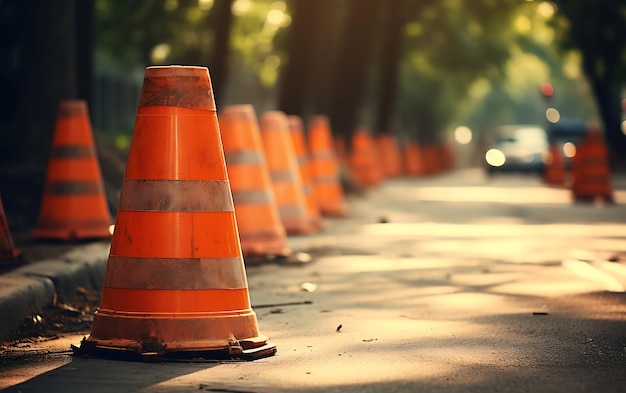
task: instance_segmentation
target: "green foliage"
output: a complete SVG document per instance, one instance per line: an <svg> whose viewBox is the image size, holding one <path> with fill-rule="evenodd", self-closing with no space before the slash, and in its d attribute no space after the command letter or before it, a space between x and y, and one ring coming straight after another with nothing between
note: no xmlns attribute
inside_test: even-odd
<svg viewBox="0 0 626 393"><path fill-rule="evenodd" d="M96 0L96 36L98 54L120 64L145 66L151 64L190 64L205 65L212 54L214 43L214 37L211 25L210 13L214 0L156 0L152 1L132 0L119 1L113 0ZM281 53L276 49L275 38L282 29L290 24L286 1L255 0L236 0L232 7L235 18L232 35L231 44L235 62L250 68L268 85L274 85L281 60Z"/></svg>
<svg viewBox="0 0 626 393"><path fill-rule="evenodd" d="M589 95L588 87L580 75L578 58L560 56L553 45L554 31L547 24L554 10L547 2L491 1L471 1L447 0L434 3L415 20L408 24L406 29L410 44L404 64L400 111L403 126L408 134L440 133L459 124L466 124L479 133L497 123L545 123L545 110L548 105L557 106L564 116L589 118L594 111ZM549 80L558 88L554 100L548 104L539 93L540 84Z"/></svg>
<svg viewBox="0 0 626 393"><path fill-rule="evenodd" d="M237 0L232 7L235 17L231 42L234 66L250 70L258 76L263 86L268 87L274 86L278 78L280 66L284 59L284 51L279 39L283 31L292 21L287 9L287 3L283 1L263 1Z"/></svg>
<svg viewBox="0 0 626 393"><path fill-rule="evenodd" d="M510 44L513 37L510 26L517 2L512 0L502 1L487 0L470 2L457 0L446 0L431 3L421 11L417 19L407 24L408 49L403 68L403 80L400 101L400 115L403 125L411 129L410 133L436 133L452 120L457 107L467 96L469 87L479 78L486 78L491 81L500 81L505 75L504 65L510 54Z"/></svg>

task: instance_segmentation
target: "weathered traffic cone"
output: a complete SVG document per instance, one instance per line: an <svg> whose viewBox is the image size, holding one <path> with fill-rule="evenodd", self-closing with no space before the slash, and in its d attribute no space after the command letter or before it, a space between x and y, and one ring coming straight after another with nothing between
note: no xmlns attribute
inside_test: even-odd
<svg viewBox="0 0 626 393"><path fill-rule="evenodd" d="M439 151L437 144L431 142L423 145L421 149L422 155L422 162L425 174L430 175L435 175L441 171L441 162L440 158Z"/></svg>
<svg viewBox="0 0 626 393"><path fill-rule="evenodd" d="M591 202L597 199L601 199L606 202L612 203L614 200L607 151L601 132L596 129L592 129L585 136L577 149L572 162L572 193L574 201L579 202Z"/></svg>
<svg viewBox="0 0 626 393"><path fill-rule="evenodd" d="M268 111L261 116L261 138L268 164L270 175L275 193L281 220L288 234L305 234L315 232L308 209L302 180L294 148L289 129L288 119L285 113L278 111Z"/></svg>
<svg viewBox="0 0 626 393"><path fill-rule="evenodd" d="M352 135L352 149L350 159L351 172L356 181L362 185L371 188L376 187L382 179L381 169L376 150L373 140L369 133L364 129L359 129Z"/></svg>
<svg viewBox="0 0 626 393"><path fill-rule="evenodd" d="M441 170L449 170L454 168L455 164L455 157L454 152L451 146L447 143L442 143L439 147L439 151L441 166Z"/></svg>
<svg viewBox="0 0 626 393"><path fill-rule="evenodd" d="M2 201L0 197L0 263L10 262L18 260L21 255L20 250L15 247L9 228L8 223Z"/></svg>
<svg viewBox="0 0 626 393"><path fill-rule="evenodd" d="M257 258L272 258L278 256L287 256L291 253L286 244L286 231L281 221L275 196L261 140L259 126L253 105L231 105L224 108L218 115L223 146L228 175L234 202L242 252L247 261L251 261Z"/></svg>
<svg viewBox="0 0 626 393"><path fill-rule="evenodd" d="M548 164L546 166L543 178L544 182L549 185L558 186L564 185L565 181L565 161L561 150L557 144L553 142L550 146L550 156Z"/></svg>
<svg viewBox="0 0 626 393"><path fill-rule="evenodd" d="M251 308L246 275L239 240L233 202L226 168L210 79L207 68L183 66L159 66L146 68L136 120L127 163L99 308L95 312L90 336L82 341L77 353L127 355L132 359L202 358L206 359L235 358L251 359L273 355L277 349L258 333L256 314Z"/></svg>
<svg viewBox="0 0 626 393"><path fill-rule="evenodd" d="M50 239L71 241L89 239L110 239L109 227L112 221L105 194L104 185L97 156L86 102L82 100L65 100L60 103L54 131L52 152L48 163L44 193L39 216L33 235L37 239Z"/></svg>
<svg viewBox="0 0 626 393"><path fill-rule="evenodd" d="M405 152L404 156L405 162L405 166L407 175L414 176L422 176L425 172L423 162L423 155L422 151L420 147L417 143L413 141L409 141L405 146Z"/></svg>
<svg viewBox="0 0 626 393"><path fill-rule="evenodd" d="M311 221L312 230L316 232L321 229L321 219L318 204L314 193L312 181L311 165L307 146L304 134L302 119L298 116L292 115L288 117L291 136L298 163L306 199L307 203L307 207Z"/></svg>
<svg viewBox="0 0 626 393"><path fill-rule="evenodd" d="M339 165L333 149L333 139L328 118L323 115L316 115L311 120L308 131L308 138L311 157L314 191L320 211L323 216L345 216L347 211L339 173Z"/></svg>
<svg viewBox="0 0 626 393"><path fill-rule="evenodd" d="M380 163L382 170L383 177L388 178L399 176L401 172L401 168L400 155L395 136L392 134L380 134L376 140L376 144L378 152L378 156L380 157Z"/></svg>

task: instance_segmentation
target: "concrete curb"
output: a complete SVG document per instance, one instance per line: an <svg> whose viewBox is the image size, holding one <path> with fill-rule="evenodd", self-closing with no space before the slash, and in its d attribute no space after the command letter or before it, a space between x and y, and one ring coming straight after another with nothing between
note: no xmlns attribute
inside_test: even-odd
<svg viewBox="0 0 626 393"><path fill-rule="evenodd" d="M99 242L77 247L61 257L36 262L20 267L5 275L0 275L0 341L10 340L24 319L33 315L36 311L53 303L55 296L62 301L69 301L77 296L76 287L82 287L88 290L100 291L103 285L108 257L110 242ZM291 237L287 239L288 246L295 252L311 249L329 247L336 243L335 237L323 234L309 236Z"/></svg>
<svg viewBox="0 0 626 393"><path fill-rule="evenodd" d="M0 277L0 342L10 339L24 319L31 315L37 310L51 304L54 300L55 294L59 299L69 300L76 297L76 288L80 286L90 290L101 290L106 269L110 243L102 242L79 246L61 257L29 264Z"/></svg>

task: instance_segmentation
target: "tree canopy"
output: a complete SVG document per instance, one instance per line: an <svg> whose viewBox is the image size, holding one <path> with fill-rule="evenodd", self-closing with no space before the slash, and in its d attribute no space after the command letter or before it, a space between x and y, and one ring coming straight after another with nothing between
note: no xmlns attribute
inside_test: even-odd
<svg viewBox="0 0 626 393"><path fill-rule="evenodd" d="M57 8L83 15L93 3L91 18L83 18L66 31L66 44L90 35L96 73L100 64L114 64L120 78L151 64L188 64L209 66L219 107L233 103L252 103L258 110L279 109L306 117L316 113L329 113L336 133L348 136L361 124L371 128L373 133L392 132L423 140L441 140L454 125L466 123L479 132L493 123L526 120L534 122L543 121L546 104L539 93L540 84L549 80L557 91L550 105L558 105L561 112L587 118L594 114L585 80L578 71L582 66L596 97L605 97L610 90L612 107L598 100L603 120L620 118L616 103L623 80L623 36L624 0L580 1L550 1L488 0L466 1L456 0L187 0L123 1L107 0L67 0ZM0 18L7 21L15 14L27 24L45 6L46 0L31 0L27 7L17 0L0 2ZM25 54L37 53L39 40L27 41L24 32L17 35L17 66L4 67L5 76L32 66ZM70 48L66 58L75 57L65 69L84 74L90 63ZM46 34L45 27L61 31L59 21L48 18L34 24L31 36ZM71 76L63 79L94 101L103 99L85 86L85 77L76 82ZM24 134L27 141L39 133L52 133L49 122ZM3 135L15 128L15 118L0 125ZM2 87L16 94L21 88L4 81ZM46 45L52 48L60 46L61 38ZM555 39L567 52L555 51ZM56 108L49 98L42 107Z"/></svg>

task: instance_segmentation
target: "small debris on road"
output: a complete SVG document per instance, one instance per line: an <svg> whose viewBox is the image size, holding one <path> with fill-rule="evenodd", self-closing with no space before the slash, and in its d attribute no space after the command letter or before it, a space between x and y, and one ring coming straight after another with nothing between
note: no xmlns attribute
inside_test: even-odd
<svg viewBox="0 0 626 393"><path fill-rule="evenodd" d="M339 324L336 329L337 333L338 331L339 333L342 328L342 324Z"/></svg>
<svg viewBox="0 0 626 393"><path fill-rule="evenodd" d="M307 282L301 284L301 289L306 292L314 292L317 288L317 284Z"/></svg>

